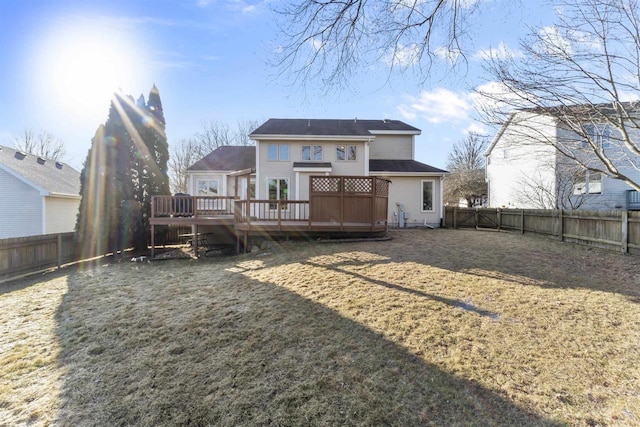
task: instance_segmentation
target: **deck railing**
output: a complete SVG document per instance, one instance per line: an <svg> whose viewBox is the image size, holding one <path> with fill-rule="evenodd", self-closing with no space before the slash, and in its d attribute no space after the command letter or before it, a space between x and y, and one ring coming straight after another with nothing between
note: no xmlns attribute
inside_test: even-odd
<svg viewBox="0 0 640 427"><path fill-rule="evenodd" d="M232 215L234 214L234 205L235 199L231 196L152 196L152 218L165 217L206 217Z"/></svg>
<svg viewBox="0 0 640 427"><path fill-rule="evenodd" d="M290 222L309 222L309 201L293 200L235 200L235 223L249 224L252 222L276 222L280 225L283 221Z"/></svg>

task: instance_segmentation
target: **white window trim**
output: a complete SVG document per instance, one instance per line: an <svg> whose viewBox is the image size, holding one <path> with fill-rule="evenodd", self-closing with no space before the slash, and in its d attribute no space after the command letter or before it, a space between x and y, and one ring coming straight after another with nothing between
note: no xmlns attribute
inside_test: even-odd
<svg viewBox="0 0 640 427"><path fill-rule="evenodd" d="M205 181L204 182L216 181L217 183L217 194L214 196L221 196L222 189L221 187L221 183L219 178L196 178L195 189L196 196L201 196L199 192L199 182ZM203 196L210 196L208 193L207 195L201 195Z"/></svg>
<svg viewBox="0 0 640 427"><path fill-rule="evenodd" d="M424 179L426 180L421 180L420 191L420 208L421 212L427 212L432 213L436 211L435 209L436 203L435 180L431 179ZM424 202L424 183L426 182L430 182L432 186L432 209L430 210L423 210Z"/></svg>
<svg viewBox="0 0 640 427"><path fill-rule="evenodd" d="M290 144L289 144L268 143L267 146L267 161L272 162L289 162L291 157L291 149ZM270 159L269 156L269 149L272 145L277 147L277 154L276 159ZM287 159L282 159L281 154L281 149L282 145L287 147L287 152L288 154Z"/></svg>
<svg viewBox="0 0 640 427"><path fill-rule="evenodd" d="M288 200L286 201L293 200L289 197L291 197L291 182L290 177L266 177L266 200L270 201L269 196L269 181L272 180L278 180L278 196L280 192L279 183L280 180L286 180L287 184L288 192L288 199L276 199L279 200ZM272 209L269 207L270 212L271 211L277 211L277 209ZM288 203L287 205L287 209L282 210L284 211L288 211Z"/></svg>
<svg viewBox="0 0 640 427"><path fill-rule="evenodd" d="M359 157L358 152L358 145L354 144L339 144L337 145L336 146L336 161L339 162L351 162L353 163L358 162ZM354 160L348 160L349 147L355 147L356 157ZM337 150L339 147L343 147L344 146L345 148L345 153L344 151L345 158L343 159L338 159Z"/></svg>
<svg viewBox="0 0 640 427"><path fill-rule="evenodd" d="M301 161L310 162L320 162L324 160L324 146L320 144L303 144L301 147L300 157ZM304 147L309 147L309 159L304 159L303 157L303 153ZM315 147L320 147L320 151L321 157L320 159L316 159L314 158L315 152Z"/></svg>

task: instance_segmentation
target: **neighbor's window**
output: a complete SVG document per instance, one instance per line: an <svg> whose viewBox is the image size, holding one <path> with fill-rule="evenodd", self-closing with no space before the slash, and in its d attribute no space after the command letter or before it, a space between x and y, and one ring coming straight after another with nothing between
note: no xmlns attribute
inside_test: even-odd
<svg viewBox="0 0 640 427"><path fill-rule="evenodd" d="M268 161L289 161L289 144L268 144Z"/></svg>
<svg viewBox="0 0 640 427"><path fill-rule="evenodd" d="M283 200L288 200L288 178L267 178L268 188L268 197L270 201ZM277 203L269 203L269 209L277 209ZM286 204L281 204L281 209L286 209Z"/></svg>
<svg viewBox="0 0 640 427"><path fill-rule="evenodd" d="M574 184L573 195L591 194L601 194L602 190L602 175L600 172L596 172L585 170L577 174L576 180Z"/></svg>
<svg viewBox="0 0 640 427"><path fill-rule="evenodd" d="M199 196L217 196L219 188L219 181L216 179L211 179L207 180L197 180L197 192Z"/></svg>
<svg viewBox="0 0 640 427"><path fill-rule="evenodd" d="M336 159L340 161L353 161L357 160L357 145L340 145L342 146L337 146Z"/></svg>
<svg viewBox="0 0 640 427"><path fill-rule="evenodd" d="M422 211L434 211L434 181L428 180L430 181L424 180L421 182L422 188Z"/></svg>
<svg viewBox="0 0 640 427"><path fill-rule="evenodd" d="M588 139L583 140L581 143L581 148L590 148L589 139L597 148L608 148L610 144L611 131L609 125L604 125L585 124L583 127L585 134Z"/></svg>
<svg viewBox="0 0 640 427"><path fill-rule="evenodd" d="M301 159L309 161L310 160L319 161L323 161L323 151L321 145L303 145L302 148L302 154Z"/></svg>

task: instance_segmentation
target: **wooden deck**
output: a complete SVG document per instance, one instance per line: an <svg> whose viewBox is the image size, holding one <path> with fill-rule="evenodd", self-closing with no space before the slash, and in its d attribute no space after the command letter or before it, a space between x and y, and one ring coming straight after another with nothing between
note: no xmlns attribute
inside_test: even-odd
<svg viewBox="0 0 640 427"><path fill-rule="evenodd" d="M155 249L155 225L192 225L197 236L199 226L219 226L232 231L236 238L238 250L242 239L246 250L249 237L257 235L304 235L328 233L381 233L387 229L388 181L375 177L339 176L311 176L310 181L310 200L241 200L235 197L171 196L153 196L152 201L152 214L150 220L152 231L152 257ZM194 240L196 253L198 239Z"/></svg>

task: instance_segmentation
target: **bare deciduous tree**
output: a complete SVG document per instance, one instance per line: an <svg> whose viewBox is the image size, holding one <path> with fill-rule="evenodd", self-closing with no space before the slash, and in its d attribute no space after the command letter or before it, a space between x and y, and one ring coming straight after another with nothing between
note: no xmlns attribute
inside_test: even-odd
<svg viewBox="0 0 640 427"><path fill-rule="evenodd" d="M587 170L622 180L640 192L640 181L628 172L640 169L640 104L628 100L638 99L640 78L640 8L637 0L564 0L557 3L558 21L556 25L536 29L521 44L523 55L516 57L495 56L487 61L487 69L494 82L483 86L477 93L485 100L484 116L487 123L502 124L509 120L516 120L513 110L519 110L524 118L512 130L520 129L522 140L551 145L563 157ZM537 116L552 118L558 125L559 133L550 134Z"/></svg>
<svg viewBox="0 0 640 427"><path fill-rule="evenodd" d="M575 164L564 162L551 168L551 165L541 165L539 170L518 180L518 185L521 189L517 197L517 202L527 206L531 206L536 209L554 209L573 210L577 209L590 198L588 193L580 192L576 193L576 187L582 183L583 176L581 167ZM549 176L554 176L554 182L549 182ZM552 168L548 171L542 170L541 169Z"/></svg>
<svg viewBox="0 0 640 427"><path fill-rule="evenodd" d="M451 66L466 57L463 45L468 36L468 18L479 9L479 1L469 0L291 0L275 10L283 20L279 25L285 41L279 48L276 63L282 70L291 71L300 84L318 78L327 86L340 86L350 79L359 68L366 69L373 64L386 63L391 69L412 67L427 78L436 57L443 57Z"/></svg>
<svg viewBox="0 0 640 427"><path fill-rule="evenodd" d="M43 130L37 133L36 133L31 129L25 129L22 135L14 139L14 145L16 149L21 151L45 158L55 160L63 160L67 154L63 142L59 140L49 132Z"/></svg>
<svg viewBox="0 0 640 427"><path fill-rule="evenodd" d="M447 167L451 173L444 181L444 196L446 204L457 205L461 199L466 200L468 207L472 207L483 201L487 194L487 184L485 180L485 164L484 153L488 144L487 138L472 133L466 138L454 144L451 152L449 153Z"/></svg>
<svg viewBox="0 0 640 427"><path fill-rule="evenodd" d="M230 145L248 146L253 144L248 135L259 126L259 122L255 120L241 120L236 123L236 128L232 129L227 123L214 121L204 122L200 131L190 138L177 141L171 148L169 168L172 192L177 193L188 193L188 180L187 169L199 160L221 146Z"/></svg>

